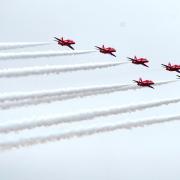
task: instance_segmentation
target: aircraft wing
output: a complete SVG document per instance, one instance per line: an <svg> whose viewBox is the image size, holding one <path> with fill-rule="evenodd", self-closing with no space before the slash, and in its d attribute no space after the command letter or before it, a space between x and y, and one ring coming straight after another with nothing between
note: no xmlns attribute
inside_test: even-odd
<svg viewBox="0 0 180 180"><path fill-rule="evenodd" d="M142 65L146 67L150 67L149 66L143 63Z"/></svg>
<svg viewBox="0 0 180 180"><path fill-rule="evenodd" d="M147 87L154 89L154 87L150 85Z"/></svg>
<svg viewBox="0 0 180 180"><path fill-rule="evenodd" d="M160 64L164 67L167 68L168 66L164 64Z"/></svg>
<svg viewBox="0 0 180 180"><path fill-rule="evenodd" d="M73 50L75 49L70 45L68 47L72 49Z"/></svg>
<svg viewBox="0 0 180 180"><path fill-rule="evenodd" d="M103 49L97 46L94 46L99 50Z"/></svg>
<svg viewBox="0 0 180 180"><path fill-rule="evenodd" d="M59 41L61 40L56 37L54 37L55 41Z"/></svg>
<svg viewBox="0 0 180 180"><path fill-rule="evenodd" d="M128 57L127 58L132 61L135 59Z"/></svg>
<svg viewBox="0 0 180 180"><path fill-rule="evenodd" d="M117 56L112 53L109 53L113 56L115 57Z"/></svg>

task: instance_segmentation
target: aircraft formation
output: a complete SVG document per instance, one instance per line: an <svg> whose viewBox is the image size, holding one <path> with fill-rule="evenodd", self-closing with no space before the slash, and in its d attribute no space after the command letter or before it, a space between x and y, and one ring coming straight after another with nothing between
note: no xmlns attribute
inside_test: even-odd
<svg viewBox="0 0 180 180"><path fill-rule="evenodd" d="M74 47L71 46L77 43L73 40L69 39L65 39L62 37L60 38L54 37L55 41L59 44L57 45L66 46L70 48L70 49L75 50ZM149 62L149 60L145 58L139 57L141 58L137 58L137 56L134 56L134 58L130 57L127 57L129 61L133 64L137 65L141 65L149 68L149 66L147 65ZM111 47L105 47L105 45L102 45L102 47L96 46L95 47L100 53L105 54L107 54L116 57L116 55L114 54L116 51L116 49ZM156 83L151 80L142 80L142 78L139 78L139 80L133 80L133 82L137 83L138 86L145 87L153 88L154 89L153 85ZM175 64L173 65L169 62L167 65L163 64L162 65L167 71L180 73L180 65ZM178 79L180 79L180 75L177 75Z"/></svg>
<svg viewBox="0 0 180 180"><path fill-rule="evenodd" d="M100 95L139 89L144 88L149 88L154 89L154 87L176 82L178 80L161 81L157 82L151 80L147 80L143 78L139 78L138 80L133 80L133 83L125 84L96 85L94 86L75 87L56 89L45 89L38 91L5 93L0 96L0 110L7 110L24 107L33 106L37 106L43 104L49 104L55 102L61 102L74 99ZM26 120L19 121L5 124L1 123L0 126L0 135L18 132L19 133L25 130L33 131L33 129L42 127L46 128L63 124L69 124L85 121L93 120L99 117L105 117L119 114L131 113L148 109L176 103L180 103L180 98L175 98L171 99L167 99L147 102L138 103L122 106L89 109L89 111L85 111L64 115L60 114L57 116L50 116L47 118L39 118L26 121ZM74 138L75 137L81 137L123 129L128 129L147 126L159 123L163 123L178 120L180 120L180 115L160 117L154 117L140 121L124 123L120 122L104 125L103 121L102 126L96 125L92 127L83 127L79 129L73 128L67 131L54 133L53 134L33 136L23 138L16 140L12 140L2 139L0 143L0 150L10 150L14 148L30 147L37 144L41 144ZM138 65L146 69L149 68L149 59L144 58L142 57L135 56L131 57L127 57L127 62L90 63L67 65L68 64L63 65L59 64L51 65L27 67L0 69L0 78L15 78L41 75L60 74L79 71L87 71L97 69L107 68L124 64L132 63L132 66ZM75 50L76 41L62 37L58 38L54 36L54 40L58 46L68 47L72 50L65 51L53 51L55 50L28 52L6 52L0 53L0 61L21 59L25 60L27 59L56 57L63 56L68 56L86 54L97 52L106 55L110 55L116 58L117 49L103 45L101 46L95 46L96 50ZM21 43L0 43L0 50L16 49L46 45L51 44L46 42ZM162 64L164 70L170 72L180 73L180 65L168 63L169 64ZM180 80L180 74L176 76ZM13 135L11 139L15 139Z"/></svg>

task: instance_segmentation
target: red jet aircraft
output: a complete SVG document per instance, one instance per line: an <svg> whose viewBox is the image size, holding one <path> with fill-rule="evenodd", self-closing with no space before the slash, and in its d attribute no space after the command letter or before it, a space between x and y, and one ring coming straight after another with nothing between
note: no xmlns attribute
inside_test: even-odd
<svg viewBox="0 0 180 180"><path fill-rule="evenodd" d="M152 81L150 80L142 80L142 78L140 78L139 81L135 80L132 80L137 83L138 86L147 87L148 87L155 89L154 88L152 85L156 84Z"/></svg>
<svg viewBox="0 0 180 180"><path fill-rule="evenodd" d="M179 73L180 73L180 65L171 65L171 63L170 63L167 65L162 64L162 66L166 68L167 71L175 71Z"/></svg>
<svg viewBox="0 0 180 180"><path fill-rule="evenodd" d="M62 46L66 46L72 49L73 50L75 49L71 46L76 43L72 40L67 39L65 40L64 41L63 37L60 39L56 37L54 37L55 41L59 43L58 44Z"/></svg>
<svg viewBox="0 0 180 180"><path fill-rule="evenodd" d="M105 54L109 54L115 57L117 56L112 53L117 51L116 50L116 49L109 47L105 48L104 44L102 47L95 46L101 53Z"/></svg>
<svg viewBox="0 0 180 180"><path fill-rule="evenodd" d="M146 63L150 62L146 59L144 58L137 58L135 55L134 58L127 57L132 63L138 65L142 65L146 67L149 67Z"/></svg>

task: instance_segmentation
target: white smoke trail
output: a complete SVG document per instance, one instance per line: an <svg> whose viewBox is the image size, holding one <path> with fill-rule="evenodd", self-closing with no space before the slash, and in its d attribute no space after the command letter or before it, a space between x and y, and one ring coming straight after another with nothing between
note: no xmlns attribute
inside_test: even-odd
<svg viewBox="0 0 180 180"><path fill-rule="evenodd" d="M120 65L125 64L125 62L121 62L119 63L103 63L85 64L81 64L66 66L62 65L50 66L38 67L22 68L2 70L0 72L0 78L4 78L21 77L30 76L34 75L53 74L65 73L69 72L80 71L84 70L84 71L88 70L92 70L97 69L106 68Z"/></svg>
<svg viewBox="0 0 180 180"><path fill-rule="evenodd" d="M128 84L121 85L115 84L115 85L97 86L84 87L78 88L68 88L64 89L46 90L34 92L26 93L21 92L10 95L7 94L0 97L0 103L8 101L17 101L27 99L38 99L48 97L58 96L67 95L83 93L90 92L95 92L105 90L120 89L124 87L129 86Z"/></svg>
<svg viewBox="0 0 180 180"><path fill-rule="evenodd" d="M63 133L61 133L45 136L40 136L32 138L23 139L16 141L1 143L0 144L0 149L3 150L10 150L16 148L28 147L31 146L39 144L43 144L51 142L62 141L60 140L65 140L77 137L78 138L93 135L101 133L111 132L124 129L127 130L134 128L149 126L153 125L158 124L169 122L176 121L180 120L180 115L175 115L177 116L161 117L156 117L140 121L125 123L124 124L120 123L113 123L100 126L96 126L89 128L84 129L80 129Z"/></svg>
<svg viewBox="0 0 180 180"><path fill-rule="evenodd" d="M19 42L15 43L0 43L0 50L7 50L14 49L23 48L34 47L39 46L48 45L51 43L43 42L24 42L20 43L22 42Z"/></svg>
<svg viewBox="0 0 180 180"><path fill-rule="evenodd" d="M159 106L171 104L180 102L180 98L175 98L177 99L170 99L158 101L151 102L132 105L121 107L112 107L104 109L92 110L81 113L68 115L66 116L59 116L47 118L42 118L38 120L34 120L27 122L20 123L18 122L13 124L0 126L0 133L6 133L18 131L40 127L46 127L60 124L67 123L71 123L84 121L93 119L99 117L103 117L115 115L120 114L129 113L137 111L139 111L155 107L159 107Z"/></svg>
<svg viewBox="0 0 180 180"><path fill-rule="evenodd" d="M115 90L113 91L126 90L136 89L140 89L143 88L134 84L124 84L120 85L118 84L114 84L114 85L96 86L85 87L77 88L68 88L64 89L48 90L38 91L27 93L20 92L18 93L8 94L4 94L4 95L0 97L0 103L7 101L15 101L27 99L33 99L56 96L63 95L75 94L90 92L95 92L105 90ZM164 81L156 82L154 86L156 86L177 82L177 80L167 80L169 81Z"/></svg>
<svg viewBox="0 0 180 180"><path fill-rule="evenodd" d="M97 51L91 50L75 50L73 51L52 51L36 52L25 52L9 53L0 53L0 61L16 59L21 59L38 58L52 57L67 56L72 55L87 54L92 53Z"/></svg>
<svg viewBox="0 0 180 180"><path fill-rule="evenodd" d="M23 106L38 105L44 103L50 103L58 101L62 101L71 99L76 98L81 98L85 97L98 95L103 94L108 94L113 92L115 91L109 90L103 90L99 91L91 91L93 92L88 91L81 93L72 94L68 94L52 96L46 96L42 98L28 99L21 100L9 102L0 103L0 109L5 110L13 108L21 107Z"/></svg>
<svg viewBox="0 0 180 180"><path fill-rule="evenodd" d="M127 84L125 85L119 85L103 86L87 87L83 88L69 89L60 90L48 91L35 92L31 93L18 94L2 97L0 99L0 109L7 109L24 106L33 105L37 105L43 103L50 103L52 102L66 100L76 98L83 98L83 97L99 95L103 94L107 94L115 92L125 91L130 90L143 88L136 85ZM167 84L174 82L176 82L176 80L172 80L174 81L166 81L158 82L154 85L157 86Z"/></svg>

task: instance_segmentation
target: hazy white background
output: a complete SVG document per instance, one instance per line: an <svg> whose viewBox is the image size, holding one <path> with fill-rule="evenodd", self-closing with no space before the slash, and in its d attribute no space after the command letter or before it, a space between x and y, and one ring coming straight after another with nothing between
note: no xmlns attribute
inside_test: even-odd
<svg viewBox="0 0 180 180"><path fill-rule="evenodd" d="M28 92L37 90L110 84L120 84L129 83L134 79L141 77L157 81L175 79L176 73L164 72L160 64L169 62L180 63L180 35L180 2L176 0L93 0L80 0L0 0L0 42L8 42L47 41L53 44L46 47L26 49L18 51L62 50L67 48L58 47L51 39L55 36L62 36L73 39L77 42L76 49L93 49L95 45L104 44L118 49L117 58L103 55L98 53L73 57L66 57L43 59L13 60L0 63L0 68L26 67L28 66L62 64L73 64L95 62L125 61L127 56L140 56L149 58L152 64L150 69L129 64L102 70L56 75L31 77L14 79L0 79L0 93L24 91ZM52 143L0 153L0 179L5 180L53 180L65 179L70 180L98 179L113 180L145 180L180 180L180 145L179 141L180 131L179 121L171 123L127 131L120 131L77 139ZM53 103L48 105L42 105L5 111L0 111L1 122L7 122L20 121L34 117L66 114L72 112L78 112L86 110L118 105L123 105L145 101L179 97L180 83L158 87L154 90L146 89L117 93ZM131 114L102 118L88 122L47 128L40 128L18 134L0 135L0 141L15 140L25 137L56 133L70 128L74 129L91 125L112 122L137 120L153 116L174 115L180 112L180 104L174 104Z"/></svg>

